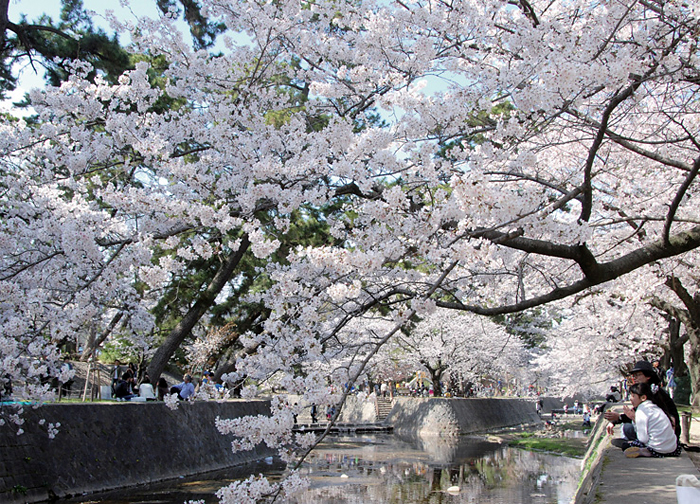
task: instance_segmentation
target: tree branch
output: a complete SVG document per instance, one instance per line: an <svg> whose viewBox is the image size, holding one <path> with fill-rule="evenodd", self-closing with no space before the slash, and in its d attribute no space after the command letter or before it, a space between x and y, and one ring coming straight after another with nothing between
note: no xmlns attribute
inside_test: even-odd
<svg viewBox="0 0 700 504"><path fill-rule="evenodd" d="M690 185L697 176L700 169L700 156L695 161L692 170L687 174L683 183L679 188L669 209L664 226L663 236L664 244L668 244L669 242L670 229L674 219L677 210Z"/></svg>
<svg viewBox="0 0 700 504"><path fill-rule="evenodd" d="M609 262L600 264L595 261L584 268L584 278L563 287L558 287L543 295L512 304L488 308L481 306L436 300L436 304L441 307L466 311L484 315L494 315L518 312L564 298L583 291L593 286L607 282L656 261L678 255L700 247L700 226L696 226L690 230L671 236L668 246L661 240L635 250L623 256ZM562 254L551 253L546 255L576 260L581 265L577 258L564 255L564 253L572 254L573 247L555 246L547 247L546 243L536 240L518 239L519 246L513 248L534 253L555 252L559 250ZM507 247L512 244L506 240L500 244ZM579 248L579 254L587 254Z"/></svg>

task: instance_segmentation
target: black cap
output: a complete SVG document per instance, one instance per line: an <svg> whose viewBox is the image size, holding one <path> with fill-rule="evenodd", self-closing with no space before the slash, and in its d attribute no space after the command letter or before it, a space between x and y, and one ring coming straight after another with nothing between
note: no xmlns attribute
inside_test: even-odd
<svg viewBox="0 0 700 504"><path fill-rule="evenodd" d="M646 361L638 361L630 372L631 373L639 372L639 371L652 374L656 372L653 366L650 362Z"/></svg>

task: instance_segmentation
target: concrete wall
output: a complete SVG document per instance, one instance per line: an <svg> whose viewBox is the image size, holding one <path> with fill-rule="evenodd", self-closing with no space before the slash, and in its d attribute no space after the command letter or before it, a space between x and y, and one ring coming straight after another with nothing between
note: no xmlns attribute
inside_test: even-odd
<svg viewBox="0 0 700 504"><path fill-rule="evenodd" d="M356 396L349 396L342 410L338 423L374 423L377 421L376 414L376 410L373 396L368 396L361 400ZM311 404L300 396L290 394L287 401L291 404L300 404L303 409L297 418L298 424L310 424L312 419L310 413ZM326 405L319 405L317 409L317 418L319 422L326 422Z"/></svg>
<svg viewBox="0 0 700 504"><path fill-rule="evenodd" d="M454 435L475 433L525 424L532 424L542 422L536 413L532 400L521 399L489 398L450 399L438 398L427 399L407 398L401 397L396 399L394 407L384 423L392 425L396 434L406 436Z"/></svg>
<svg viewBox="0 0 700 504"><path fill-rule="evenodd" d="M582 462L582 474L577 493L573 501L576 504L591 504L596 502L596 489L599 482L603 464L605 450L611 445L607 438L606 427L608 423L601 414L598 418L592 431L589 435L589 439L587 452Z"/></svg>
<svg viewBox="0 0 700 504"><path fill-rule="evenodd" d="M246 415L269 415L269 401L229 401L221 403L212 402L181 403L177 411L170 410L161 402L137 403L112 403L50 404L37 409L25 408L24 434L18 436L15 429L6 425L0 427L0 503L34 502L56 496L60 497L119 488L196 474L259 460L273 453L260 447L254 451L234 454L231 450L231 437L221 435L214 426L215 417L234 418ZM46 424L61 422L60 431L53 440L48 438ZM41 418L46 419L44 426L38 425Z"/></svg>
<svg viewBox="0 0 700 504"><path fill-rule="evenodd" d="M353 396L348 398L340 416L339 422L344 423L377 423L377 418L374 396L368 396L363 400L361 400L357 397Z"/></svg>
<svg viewBox="0 0 700 504"><path fill-rule="evenodd" d="M255 461L273 454L270 450L260 448L251 452L233 454L230 446L231 438L219 434L214 425L215 417L234 418L246 415L269 415L269 401L242 401L181 403L178 410L172 411L159 402L139 403L92 403L50 404L37 409L25 408L24 434L17 436L15 428L0 426L0 503L22 503L138 485L211 471ZM469 399L422 399L401 397L396 399L391 413L384 423L393 426L396 434L408 436L452 435L473 433L539 422L532 401L516 399L473 398ZM350 398L340 422L369 423L376 421L373 402ZM48 438L45 426L49 423L61 422L60 431L54 440ZM44 426L38 425L41 418L46 420Z"/></svg>

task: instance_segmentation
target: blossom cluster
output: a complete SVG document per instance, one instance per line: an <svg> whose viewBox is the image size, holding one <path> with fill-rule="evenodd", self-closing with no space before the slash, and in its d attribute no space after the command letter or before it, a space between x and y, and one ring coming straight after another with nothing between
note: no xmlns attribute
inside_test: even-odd
<svg viewBox="0 0 700 504"><path fill-rule="evenodd" d="M381 350L419 318L425 321L414 334L429 340L447 332L458 334L433 346L451 347L462 335L478 349L482 366L500 345L523 357L526 352L500 328L476 322L458 333L438 309L501 315L556 302L559 316L547 358L568 363L566 352L575 342L584 354L593 347L630 358L659 345L646 333L659 327L615 298L640 301L639 291L663 296L663 275L670 272L689 281L697 279L693 251L700 243L697 171L699 152L697 8L683 3L531 2L514 3L492 0L381 2L240 2L205 0L202 11L227 27L229 39L215 55L188 47L170 13L157 19L110 20L117 31L131 34L131 51L166 61L158 69L143 58L115 82L91 77L89 65L78 60L65 83L30 92L35 120L0 117L0 184L3 188L0 251L0 382L13 384L13 395L40 402L52 398L47 379L63 378L56 343L106 328L117 312L124 315L122 329L148 353L155 327L154 307L196 261L222 261L238 252L252 255L270 287L245 299L265 308L266 319L239 340L246 346L231 377L248 380L243 394L252 398L271 379L317 403L341 407L348 388L382 356ZM264 442L293 457L293 407L279 402L269 418L218 420L220 430L237 435L237 450ZM280 490L254 477L222 491L222 502L248 502ZM299 244L292 223L307 219L310 209L317 210L330 235ZM202 363L218 342L197 342L192 355ZM565 386L576 377L557 372L542 359L540 367ZM607 299L584 300L599 287ZM610 336L610 346L594 346Z"/></svg>

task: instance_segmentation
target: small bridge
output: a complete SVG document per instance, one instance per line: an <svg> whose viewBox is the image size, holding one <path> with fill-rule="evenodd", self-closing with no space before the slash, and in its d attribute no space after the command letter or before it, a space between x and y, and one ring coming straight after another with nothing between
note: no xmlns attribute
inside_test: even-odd
<svg viewBox="0 0 700 504"><path fill-rule="evenodd" d="M393 432L393 426L375 423L336 423L330 429L329 433L389 433ZM298 424L294 426L293 431L296 432L307 432L320 433L325 432L328 427L328 423L317 423L313 424Z"/></svg>

